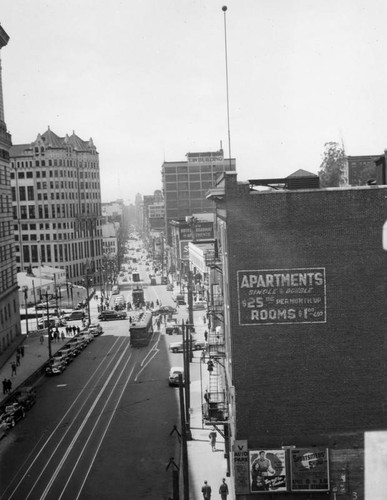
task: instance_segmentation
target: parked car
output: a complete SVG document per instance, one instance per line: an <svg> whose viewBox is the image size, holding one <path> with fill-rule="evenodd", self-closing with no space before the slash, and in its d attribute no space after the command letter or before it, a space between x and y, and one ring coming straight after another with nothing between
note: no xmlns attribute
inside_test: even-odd
<svg viewBox="0 0 387 500"><path fill-rule="evenodd" d="M106 310L108 311L103 311L98 315L98 319L102 321L117 320L127 319L127 315L126 311L116 311Z"/></svg>
<svg viewBox="0 0 387 500"><path fill-rule="evenodd" d="M172 284L167 284L166 289L168 291L173 291L174 288Z"/></svg>
<svg viewBox="0 0 387 500"><path fill-rule="evenodd" d="M26 386L17 390L14 395L16 401L20 404L27 410L29 409L35 404L36 400L36 391L33 387L27 386Z"/></svg>
<svg viewBox="0 0 387 500"><path fill-rule="evenodd" d="M83 332L76 336L77 339L81 339L87 344L94 340L94 335L87 330Z"/></svg>
<svg viewBox="0 0 387 500"><path fill-rule="evenodd" d="M177 366L175 367L171 367L169 374L168 380L169 382L169 386L179 386L179 375L180 373L183 377L183 384L184 382L184 368L182 367Z"/></svg>
<svg viewBox="0 0 387 500"><path fill-rule="evenodd" d="M20 403L16 402L9 405L7 405L1 417L1 422L5 422L9 427L7 428L14 427L16 423L20 420L25 417L26 411L24 407Z"/></svg>
<svg viewBox="0 0 387 500"><path fill-rule="evenodd" d="M157 315L162 314L177 314L177 309L171 306L165 305L166 306L162 306L156 310L153 311L153 314Z"/></svg>
<svg viewBox="0 0 387 500"><path fill-rule="evenodd" d="M74 346L71 346L67 345L63 347L57 352L59 353L63 353L66 357L66 364L72 363L71 362L78 353L76 349L74 349Z"/></svg>
<svg viewBox="0 0 387 500"><path fill-rule="evenodd" d="M88 328L88 331L94 335L94 336L98 336L102 334L103 332L103 330L99 323L91 323Z"/></svg>
<svg viewBox="0 0 387 500"><path fill-rule="evenodd" d="M168 278L166 276L162 276L161 279L161 284L166 285L168 284Z"/></svg>
<svg viewBox="0 0 387 500"><path fill-rule="evenodd" d="M46 374L49 375L58 375L62 373L64 371L66 367L66 363L64 361L52 358L51 358L46 368Z"/></svg>
<svg viewBox="0 0 387 500"><path fill-rule="evenodd" d="M59 350L53 355L53 359L61 361L63 361L66 365L70 363L72 359L71 353L67 351Z"/></svg>
<svg viewBox="0 0 387 500"><path fill-rule="evenodd" d="M179 341L181 342L174 342L169 345L169 350L174 353L183 352L183 341ZM205 341L200 341L192 340L192 350L196 351L205 349L206 345Z"/></svg>

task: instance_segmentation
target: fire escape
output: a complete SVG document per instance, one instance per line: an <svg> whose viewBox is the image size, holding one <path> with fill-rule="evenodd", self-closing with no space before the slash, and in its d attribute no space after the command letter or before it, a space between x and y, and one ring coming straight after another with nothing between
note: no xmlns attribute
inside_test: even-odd
<svg viewBox="0 0 387 500"><path fill-rule="evenodd" d="M207 306L209 315L211 320L211 325L207 340L207 349L203 359L208 377L208 382L204 396L202 407L203 422L208 425L227 424L229 416L228 413L228 402L224 371L225 347L224 329L222 325L215 326L215 323L223 323L224 311L224 304L219 283L210 283ZM215 272L222 273L221 263L215 250L206 251L205 258L206 265L212 270L214 276Z"/></svg>

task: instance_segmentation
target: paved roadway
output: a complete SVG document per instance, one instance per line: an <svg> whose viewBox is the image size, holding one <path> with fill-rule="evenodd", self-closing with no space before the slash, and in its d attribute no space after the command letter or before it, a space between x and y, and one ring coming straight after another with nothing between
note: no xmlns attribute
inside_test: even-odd
<svg viewBox="0 0 387 500"><path fill-rule="evenodd" d="M166 499L172 495L171 474L166 468L170 458L179 456L177 434L169 435L175 424L179 427L178 389L168 387L167 379L170 365L182 364L180 355L168 353L168 343L176 338L156 332L148 348L132 349L129 345L127 321L103 322L104 334L93 341L73 362L62 375L54 378L44 378L40 386L38 403L3 441L0 450L0 499L106 499ZM145 289L145 299L151 301L161 300L163 304L174 304L164 285ZM187 318L186 308L180 308L179 318Z"/></svg>

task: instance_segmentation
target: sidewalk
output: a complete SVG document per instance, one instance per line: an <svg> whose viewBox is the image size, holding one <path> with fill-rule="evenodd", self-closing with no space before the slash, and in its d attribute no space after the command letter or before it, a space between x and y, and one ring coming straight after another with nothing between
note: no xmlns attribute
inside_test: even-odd
<svg viewBox="0 0 387 500"><path fill-rule="evenodd" d="M4 364L0 369L0 381L2 382L5 378L11 380L12 384L12 392L25 383L26 380L35 372L41 368L43 364L47 362L49 358L48 343L48 339L47 332L44 336L44 341L41 345L40 338L41 335L39 331L38 333L23 334L19 344L24 346L24 356L20 356L20 366L17 367L16 375L12 376L11 363L16 360L16 350L17 346L15 343L15 351ZM53 356L72 336L67 336L64 328L60 326L59 331L65 333L65 341L60 340L57 342L51 341L51 352ZM97 309L98 302L91 298L90 303L90 313L92 321L96 319L98 314ZM0 385L0 405L9 395L3 394L2 385ZM81 322L73 322L72 324L81 326Z"/></svg>
<svg viewBox="0 0 387 500"><path fill-rule="evenodd" d="M224 457L225 449L224 439L218 434L216 445L216 452L212 451L208 435L212 427L202 425L202 391L200 377L200 368L202 372L203 381L208 377L205 365L200 366L201 360L201 351L194 353L194 361L190 364L191 376L191 388L190 392L191 404L191 425L192 441L188 441L189 486L190 494L189 496L190 500L202 500L203 497L201 491L204 481L207 480L212 489L212 498L220 498L218 491L224 477L229 489L229 493L228 500L234 500L233 487L232 478L226 476L227 465ZM195 337L199 340L204 340L204 331L208 328L208 324L203 323L200 315L195 315Z"/></svg>

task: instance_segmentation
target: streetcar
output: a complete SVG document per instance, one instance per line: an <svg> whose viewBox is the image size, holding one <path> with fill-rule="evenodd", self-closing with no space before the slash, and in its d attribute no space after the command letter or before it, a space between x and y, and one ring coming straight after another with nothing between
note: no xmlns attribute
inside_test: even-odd
<svg viewBox="0 0 387 500"><path fill-rule="evenodd" d="M130 345L133 347L143 347L148 345L151 337L153 333L152 313L147 311L140 314L130 325L129 332L130 330Z"/></svg>

